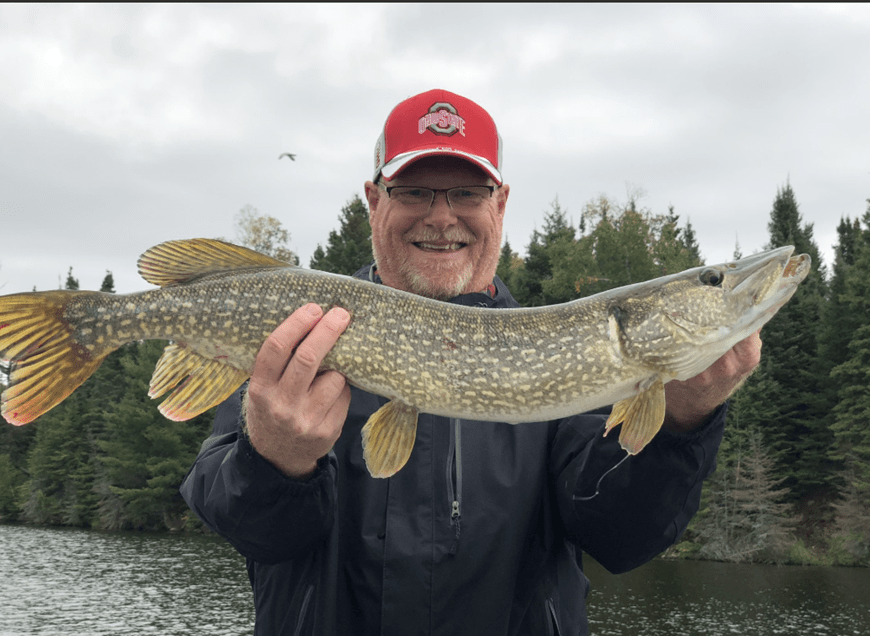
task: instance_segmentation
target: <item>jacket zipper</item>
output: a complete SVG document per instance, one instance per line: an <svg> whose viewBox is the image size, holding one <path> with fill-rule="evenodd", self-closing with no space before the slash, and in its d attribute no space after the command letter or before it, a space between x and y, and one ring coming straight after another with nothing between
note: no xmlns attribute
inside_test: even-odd
<svg viewBox="0 0 870 636"><path fill-rule="evenodd" d="M454 537L448 553L452 555L457 554L461 530L462 473L461 436L460 420L454 418L450 420L451 430L448 458L447 471L448 497L450 504L450 523L454 530Z"/></svg>

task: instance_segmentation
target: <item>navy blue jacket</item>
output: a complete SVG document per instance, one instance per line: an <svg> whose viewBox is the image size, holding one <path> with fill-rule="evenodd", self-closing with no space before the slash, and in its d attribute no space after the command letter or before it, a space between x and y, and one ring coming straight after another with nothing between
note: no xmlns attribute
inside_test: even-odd
<svg viewBox="0 0 870 636"><path fill-rule="evenodd" d="M661 432L644 451L610 471L625 455L613 435L602 438L606 410L555 421L514 425L419 415L416 444L407 465L390 479L371 479L362 457L360 432L367 419L387 400L354 388L348 416L339 440L308 482L288 479L253 449L241 428L239 391L219 407L212 436L206 440L180 491L206 526L225 537L245 556L254 594L257 636L338 635L587 635L585 600L590 586L582 571L581 550L613 572L627 571L648 561L677 540L698 508L703 480L712 472L724 425L724 407L706 426L689 436ZM451 302L497 308L518 306L498 278L496 297L476 293L458 297Z"/></svg>

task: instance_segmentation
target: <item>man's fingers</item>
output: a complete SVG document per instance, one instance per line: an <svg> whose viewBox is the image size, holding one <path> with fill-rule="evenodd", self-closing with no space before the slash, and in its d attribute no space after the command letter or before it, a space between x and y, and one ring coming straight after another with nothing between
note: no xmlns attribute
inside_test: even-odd
<svg viewBox="0 0 870 636"><path fill-rule="evenodd" d="M350 322L350 316L346 310L338 307L332 309L323 316L298 345L284 371L280 381L281 385L303 385L308 386L312 384L323 360L335 344Z"/></svg>
<svg viewBox="0 0 870 636"><path fill-rule="evenodd" d="M256 358L254 370L255 374L270 382L276 382L280 379L295 348L322 317L323 313L320 307L315 304L308 304L293 313L271 333L262 346Z"/></svg>
<svg viewBox="0 0 870 636"><path fill-rule="evenodd" d="M321 428L325 427L324 434L331 437L333 444L341 430L341 426L346 418L351 398L350 387L344 377L339 372L330 371L319 375L313 384L309 393L309 414L312 418L321 422ZM329 423L340 423L337 427Z"/></svg>

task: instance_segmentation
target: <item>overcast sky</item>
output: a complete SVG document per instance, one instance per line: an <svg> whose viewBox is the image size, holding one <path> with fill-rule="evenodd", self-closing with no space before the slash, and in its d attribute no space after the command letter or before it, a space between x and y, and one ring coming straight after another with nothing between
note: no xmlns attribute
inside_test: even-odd
<svg viewBox="0 0 870 636"><path fill-rule="evenodd" d="M445 88L476 100L494 116L504 140L504 176L512 188L504 231L514 250L522 252L556 196L576 224L584 203L603 193L624 202L628 188L643 188L642 205L663 214L670 205L694 226L706 263L729 260L738 240L744 255L764 248L770 211L777 189L789 181L828 263L841 216L861 217L870 192L870 5L781 6L373 5L256 6L0 5L0 294L57 288L71 265L83 288L98 288L107 270L112 270L119 293L148 288L136 273L136 257L148 247L169 239L234 235L233 218L246 203L279 219L291 234L290 245L306 267L313 251L337 227L340 210L371 176L374 144L389 110L402 99L431 88ZM282 152L296 153L296 162L277 159Z"/></svg>

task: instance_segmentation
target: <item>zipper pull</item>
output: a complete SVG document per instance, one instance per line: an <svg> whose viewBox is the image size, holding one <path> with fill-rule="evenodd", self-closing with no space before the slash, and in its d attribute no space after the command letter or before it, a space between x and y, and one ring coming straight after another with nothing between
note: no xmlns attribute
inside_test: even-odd
<svg viewBox="0 0 870 636"><path fill-rule="evenodd" d="M451 523L454 527L454 538L448 553L451 555L455 555L458 550L458 546L461 530L461 522L460 505L459 501L455 500L452 502L451 517Z"/></svg>

